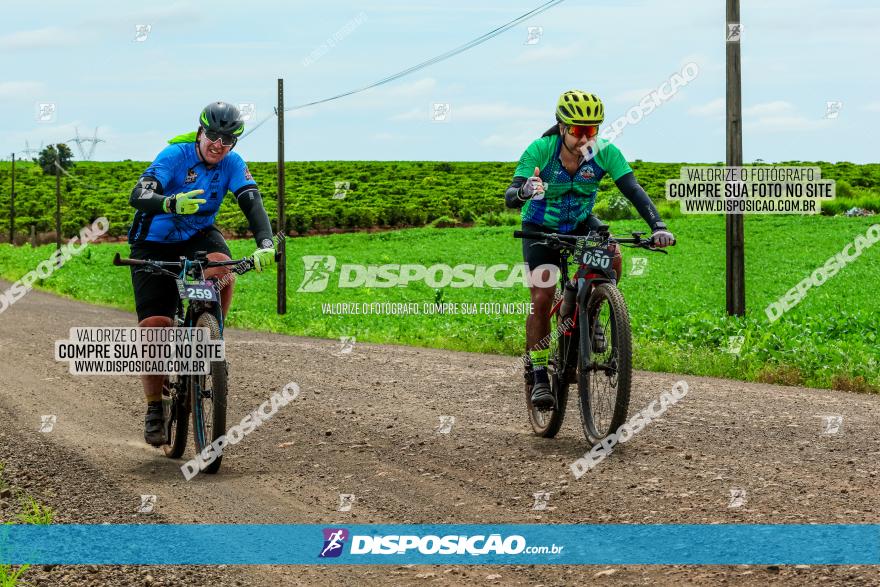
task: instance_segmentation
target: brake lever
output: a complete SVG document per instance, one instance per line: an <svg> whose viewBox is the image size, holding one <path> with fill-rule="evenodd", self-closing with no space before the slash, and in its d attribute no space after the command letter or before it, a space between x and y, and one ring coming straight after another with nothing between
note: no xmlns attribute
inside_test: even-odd
<svg viewBox="0 0 880 587"><path fill-rule="evenodd" d="M546 240L534 242L530 244L530 247L537 246L550 246L550 247L559 245L559 240L555 239L547 238Z"/></svg>
<svg viewBox="0 0 880 587"><path fill-rule="evenodd" d="M136 269L145 273L163 275L161 274L166 274L171 273L163 268L150 264L145 264L137 267ZM173 274L175 278L178 275Z"/></svg>
<svg viewBox="0 0 880 587"><path fill-rule="evenodd" d="M173 272L166 269L162 267L146 265L145 267L150 267L150 272L171 277L177 279L180 277L179 274Z"/></svg>
<svg viewBox="0 0 880 587"><path fill-rule="evenodd" d="M658 252L664 254L670 254L664 248L660 248L654 247L649 244L647 244L647 245L640 247L653 252Z"/></svg>

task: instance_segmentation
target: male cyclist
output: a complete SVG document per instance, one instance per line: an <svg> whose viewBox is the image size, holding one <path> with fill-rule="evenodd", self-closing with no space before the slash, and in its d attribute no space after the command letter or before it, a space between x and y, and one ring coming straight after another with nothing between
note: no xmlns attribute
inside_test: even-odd
<svg viewBox="0 0 880 587"><path fill-rule="evenodd" d="M232 192L246 217L258 247L253 256L256 271L260 271L274 262L275 252L270 222L262 203L261 195L243 159L231 151L244 129L239 110L233 105L223 102L214 102L205 107L200 116L198 130L172 139L141 176L128 201L137 210L128 237L132 258L177 262L181 256L193 259L196 251L206 251L208 259L214 261L230 260L230 251L220 232L213 223L227 190ZM140 327L170 327L176 311L179 294L174 280L169 277L149 273L132 266L132 282ZM142 375L147 404L144 441L156 447L166 443L161 398L164 375ZM232 302L233 286L231 279L220 292L224 318ZM212 268L205 271L206 277L230 273L228 268Z"/></svg>
<svg viewBox="0 0 880 587"><path fill-rule="evenodd" d="M630 167L618 148L608 141L598 137L599 125L604 121L604 106L596 95L577 90L569 90L559 97L556 109L556 124L530 144L520 159L511 184L505 194L506 205L511 208L521 208L522 230L584 235L601 223L591 212L595 203L599 182L606 173L611 175L621 193L630 200L652 231L652 245L659 247L669 246L675 241L645 191L638 183ZM550 388L547 370L550 349L538 343L549 334L549 316L556 288L533 285L530 289L533 312L526 320L526 335L530 364L525 373L527 383L531 386L531 402L536 408L553 409L555 400ZM558 267L561 253L548 247L533 244L540 241L522 239L523 259L533 273L533 283L548 283L547 275L539 276L535 270L546 263ZM621 261L618 255L613 266L619 280L621 276ZM604 337L600 332L595 338Z"/></svg>

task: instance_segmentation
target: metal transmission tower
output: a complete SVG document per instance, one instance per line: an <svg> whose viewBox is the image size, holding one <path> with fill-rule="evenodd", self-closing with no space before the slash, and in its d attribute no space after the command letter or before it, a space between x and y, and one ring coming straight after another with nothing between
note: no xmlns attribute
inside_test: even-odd
<svg viewBox="0 0 880 587"><path fill-rule="evenodd" d="M68 142L76 143L82 161L89 161L95 153L96 145L100 142L106 142L102 139L99 139L97 135L98 131L98 127L96 127L94 135L92 138L86 137L81 137L78 132L78 128L75 127L76 136L68 140ZM85 143L91 143L87 153L83 145Z"/></svg>
<svg viewBox="0 0 880 587"><path fill-rule="evenodd" d="M25 144L26 148L20 151L25 157L23 158L30 159L38 158L40 153L43 149L43 142L41 141L39 149L31 148L28 141L26 139Z"/></svg>

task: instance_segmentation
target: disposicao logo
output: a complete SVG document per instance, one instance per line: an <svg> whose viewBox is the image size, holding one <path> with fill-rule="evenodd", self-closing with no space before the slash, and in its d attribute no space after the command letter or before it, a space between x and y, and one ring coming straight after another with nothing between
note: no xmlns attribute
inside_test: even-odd
<svg viewBox="0 0 880 587"><path fill-rule="evenodd" d="M540 265L530 272L524 262L512 266L508 264L497 264L490 266L468 264L450 265L436 264L429 267L416 264L390 264L376 265L344 264L340 266L337 288L377 288L406 287L412 282L423 282L431 288L467 288L471 287L508 288L520 284L525 287L539 286L543 287L554 286L558 279L558 266L551 264ZM306 255L302 257L304 268L304 276L296 292L305 293L321 292L327 289L337 264L335 256Z"/></svg>
<svg viewBox="0 0 880 587"><path fill-rule="evenodd" d="M344 542L348 539L349 533L348 529L336 528L326 528L322 530L324 537L323 547L318 558L327 558L338 557L342 554L344 547Z"/></svg>
<svg viewBox="0 0 880 587"><path fill-rule="evenodd" d="M336 258L332 256L325 256L307 255L302 257L305 267L303 280L296 292L307 292L311 293L324 291L328 285L330 277L336 265Z"/></svg>

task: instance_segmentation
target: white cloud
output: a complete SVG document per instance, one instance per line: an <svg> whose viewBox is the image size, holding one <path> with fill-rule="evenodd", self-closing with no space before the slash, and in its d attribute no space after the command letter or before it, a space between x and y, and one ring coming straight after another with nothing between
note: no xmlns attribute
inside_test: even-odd
<svg viewBox="0 0 880 587"><path fill-rule="evenodd" d="M821 120L809 119L798 114L795 107L792 103L782 100L778 100L756 104L745 108L742 113L744 121L749 128L763 130L814 130L826 126ZM700 117L716 117L723 118L726 113L726 99L718 98L709 102L689 109L689 114Z"/></svg>
<svg viewBox="0 0 880 587"><path fill-rule="evenodd" d="M797 115L778 115L763 117L745 122L744 129L752 131L780 132L795 131L813 131L823 129L828 127L831 121L823 119L809 119L805 117Z"/></svg>
<svg viewBox="0 0 880 587"><path fill-rule="evenodd" d="M553 121L553 114L552 109L544 110L513 106L504 102L495 103L467 104L457 107L452 103L452 115L454 120L471 121L515 120L520 121L536 119L548 121L548 127Z"/></svg>
<svg viewBox="0 0 880 587"><path fill-rule="evenodd" d="M379 140L384 141L397 139L396 135L386 132L381 132L373 135L372 138L375 140Z"/></svg>
<svg viewBox="0 0 880 587"><path fill-rule="evenodd" d="M820 119L810 119L798 114L794 105L787 101L777 100L753 105L743 109L744 127L751 131L784 132L791 131L816 130L827 127L828 121ZM692 116L724 119L726 112L726 98L718 98L702 105L691 107L688 111Z"/></svg>
<svg viewBox="0 0 880 587"><path fill-rule="evenodd" d="M726 102L724 98L718 98L702 105L692 107L687 111L692 115L702 117L713 117L722 116L725 114Z"/></svg>
<svg viewBox="0 0 880 587"><path fill-rule="evenodd" d="M116 27L125 27L130 30L130 36L134 38L134 24L166 24L177 29L180 23L185 23L189 26L200 21L203 14L196 4L183 2L166 6L150 6L137 12L129 12L121 15L117 12L109 11L63 27L52 26L31 30L17 31L0 37L0 50L24 50L79 45L86 41L102 35Z"/></svg>
<svg viewBox="0 0 880 587"><path fill-rule="evenodd" d="M432 78L425 78L415 81L386 87L380 91L388 96L413 97L424 95L434 90L437 85L436 79Z"/></svg>
<svg viewBox="0 0 880 587"><path fill-rule="evenodd" d="M392 116L386 119L393 120L416 120L420 119L429 120L429 114L432 103L441 101L430 97L437 92L437 80L429 77L406 83L402 83L390 86L381 86L360 94L354 99L350 98L326 103L318 106L324 113L342 110L349 112L354 110L369 111L374 111L378 109L397 108L409 106L415 103L423 105Z"/></svg>
<svg viewBox="0 0 880 587"><path fill-rule="evenodd" d="M76 35L69 29L54 26L44 28L26 31L20 31L5 35L0 38L0 49L5 50L36 49L61 46L73 44L81 40L80 36Z"/></svg>
<svg viewBox="0 0 880 587"><path fill-rule="evenodd" d="M519 133L494 133L481 140L480 144L487 147L500 148L504 151L498 154L502 160L517 158L531 142L540 137L540 133L536 134L533 132L524 131Z"/></svg>
<svg viewBox="0 0 880 587"><path fill-rule="evenodd" d="M109 11L92 15L82 21L83 25L93 27L124 26L131 28L131 24L147 24L154 25L166 23L174 25L184 22L191 24L202 20L203 14L196 3L183 2L169 5L153 5L131 11L121 12Z"/></svg>
<svg viewBox="0 0 880 587"><path fill-rule="evenodd" d="M423 109L419 108L414 108L406 112L391 116L388 120L397 121L402 121L421 120L419 119L428 120L429 116L428 108L427 107Z"/></svg>
<svg viewBox="0 0 880 587"><path fill-rule="evenodd" d="M514 120L519 121L538 121L547 120L548 127L553 121L553 115L552 110L548 111L512 105L504 102L469 104L457 104L453 102L450 106L450 117L451 121L485 122ZM395 121L430 120L430 103L423 108L414 108L408 111L391 116L389 119Z"/></svg>
<svg viewBox="0 0 880 587"><path fill-rule="evenodd" d="M34 95L45 92L45 84L41 82L27 81L10 81L8 82L0 82L0 98L10 99L17 98L33 99Z"/></svg>
<svg viewBox="0 0 880 587"><path fill-rule="evenodd" d="M198 18L201 14L197 3L183 2L170 5L156 5L145 7L139 12L134 14L134 18L145 23L168 22L175 22L179 19L185 19L190 20ZM132 19L131 14L127 18Z"/></svg>
<svg viewBox="0 0 880 587"><path fill-rule="evenodd" d="M627 90L613 96L613 100L616 101L626 103L637 103L645 96L650 94L655 89L651 88L642 88L640 89Z"/></svg>
<svg viewBox="0 0 880 587"><path fill-rule="evenodd" d="M722 73L726 71L726 64L723 62L714 60L702 54L691 54L684 57L680 60L679 72L686 64L693 63L697 65L699 69L698 76L711 73Z"/></svg>
<svg viewBox="0 0 880 587"><path fill-rule="evenodd" d="M539 44L526 47L512 62L516 64L530 64L547 61L557 61L570 59L579 56L580 52L580 45L576 45L565 47Z"/></svg>
<svg viewBox="0 0 880 587"><path fill-rule="evenodd" d="M827 128L831 121L818 118L808 118L800 115L794 105L789 102L780 100L760 103L743 109L744 128L753 131L778 132L801 131L812 131Z"/></svg>
<svg viewBox="0 0 880 587"><path fill-rule="evenodd" d="M743 109L743 117L759 116L757 117L765 116L781 115L793 113L795 109L793 105L786 101L778 100L775 101L757 104Z"/></svg>

